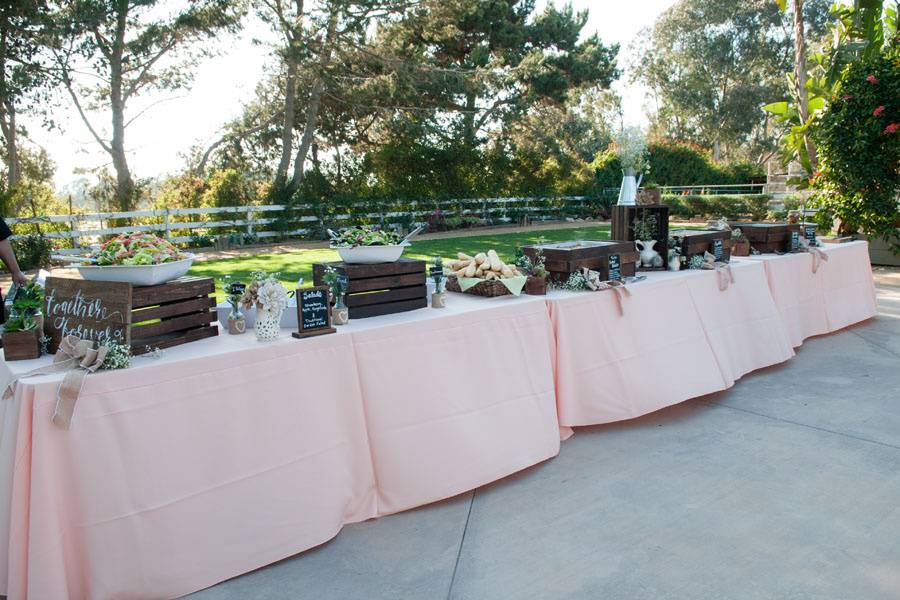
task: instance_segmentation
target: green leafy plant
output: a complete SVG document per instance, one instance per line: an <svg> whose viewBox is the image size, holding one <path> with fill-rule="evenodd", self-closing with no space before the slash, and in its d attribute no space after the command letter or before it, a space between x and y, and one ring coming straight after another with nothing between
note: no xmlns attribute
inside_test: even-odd
<svg viewBox="0 0 900 600"><path fill-rule="evenodd" d="M444 272L443 257L434 257L431 261L430 275L435 285L435 293L443 293L446 280Z"/></svg>
<svg viewBox="0 0 900 600"><path fill-rule="evenodd" d="M3 327L3 332L8 333L30 331L37 329L37 323L33 316L24 314L14 314L9 317Z"/></svg>
<svg viewBox="0 0 900 600"><path fill-rule="evenodd" d="M688 268L693 270L697 270L701 269L704 263L704 257L700 254L692 256L688 259Z"/></svg>
<svg viewBox="0 0 900 600"><path fill-rule="evenodd" d="M12 302L12 313L33 315L43 310L45 298L44 288L34 282L29 282L17 289Z"/></svg>
<svg viewBox="0 0 900 600"><path fill-rule="evenodd" d="M655 214L644 214L642 217L633 219L632 228L636 240L648 241L657 239L659 228L657 218Z"/></svg>

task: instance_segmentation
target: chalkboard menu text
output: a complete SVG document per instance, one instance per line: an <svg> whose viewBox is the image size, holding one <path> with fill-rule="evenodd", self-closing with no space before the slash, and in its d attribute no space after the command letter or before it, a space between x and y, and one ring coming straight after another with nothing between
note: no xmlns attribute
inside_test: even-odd
<svg viewBox="0 0 900 600"><path fill-rule="evenodd" d="M714 257L716 261L721 261L723 257L723 239L715 239L712 244L713 246L713 251Z"/></svg>
<svg viewBox="0 0 900 600"><path fill-rule="evenodd" d="M814 244L816 241L816 225L808 225L804 227L805 237L808 241Z"/></svg>
<svg viewBox="0 0 900 600"><path fill-rule="evenodd" d="M609 257L609 274L608 276L609 280L621 280L621 259L619 254L610 254Z"/></svg>
<svg viewBox="0 0 900 600"><path fill-rule="evenodd" d="M298 326L299 331L292 334L296 338L304 338L337 332L332 326L332 318L328 286L316 286L318 287L305 288L296 290Z"/></svg>
<svg viewBox="0 0 900 600"><path fill-rule="evenodd" d="M790 250L793 251L798 250L800 245L799 238L800 240L800 232L796 230L791 230L790 246Z"/></svg>

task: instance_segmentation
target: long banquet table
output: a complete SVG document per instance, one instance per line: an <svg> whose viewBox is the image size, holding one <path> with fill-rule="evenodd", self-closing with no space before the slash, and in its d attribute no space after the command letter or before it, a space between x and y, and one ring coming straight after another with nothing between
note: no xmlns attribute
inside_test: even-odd
<svg viewBox="0 0 900 600"><path fill-rule="evenodd" d="M252 335L219 337L168 350L161 358L137 357L131 369L88 376L70 431L49 422L60 375L21 380L13 400L0 402L0 590L12 598L161 598L186 594L321 544L336 535L344 524L404 510L464 492L555 456L570 427L628 419L694 397L728 388L745 373L790 359L802 339L875 316L874 290L864 242L826 247L830 260L813 276L809 255L774 256L733 261L734 284L720 292L715 271L656 273L631 287L620 316L612 293L552 292L548 296L488 299L453 294L445 310L424 310L351 322L335 335L259 344ZM20 374L43 361L21 361L8 366Z"/></svg>

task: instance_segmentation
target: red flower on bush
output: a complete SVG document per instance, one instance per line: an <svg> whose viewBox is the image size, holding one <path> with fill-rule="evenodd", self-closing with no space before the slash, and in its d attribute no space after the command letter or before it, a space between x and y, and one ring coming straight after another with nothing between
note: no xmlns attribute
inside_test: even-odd
<svg viewBox="0 0 900 600"><path fill-rule="evenodd" d="M897 123L891 123L884 129L883 134L888 135L886 134L891 134L897 131L898 127L900 127Z"/></svg>
<svg viewBox="0 0 900 600"><path fill-rule="evenodd" d="M815 171L813 177L816 178L820 177L824 174L820 171Z"/></svg>
<svg viewBox="0 0 900 600"><path fill-rule="evenodd" d="M873 112L873 116L877 117L878 116L885 110L885 106L881 106L877 107Z"/></svg>
<svg viewBox="0 0 900 600"><path fill-rule="evenodd" d="M842 98L844 101L848 101L854 97L850 94L846 94L842 96Z"/></svg>
<svg viewBox="0 0 900 600"><path fill-rule="evenodd" d="M870 75L867 76L866 79L869 83L873 84L877 83L878 80L877 79L875 76L870 74Z"/></svg>

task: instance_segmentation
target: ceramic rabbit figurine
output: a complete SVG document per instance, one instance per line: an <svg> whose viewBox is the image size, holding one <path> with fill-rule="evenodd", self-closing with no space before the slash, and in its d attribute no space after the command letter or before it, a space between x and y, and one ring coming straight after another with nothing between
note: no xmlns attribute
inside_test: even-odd
<svg viewBox="0 0 900 600"><path fill-rule="evenodd" d="M647 267L660 266L662 263L662 259L658 252L654 249L654 245L658 242L655 240L647 240L649 241L636 240L635 243L640 250L640 255L642 266Z"/></svg>

